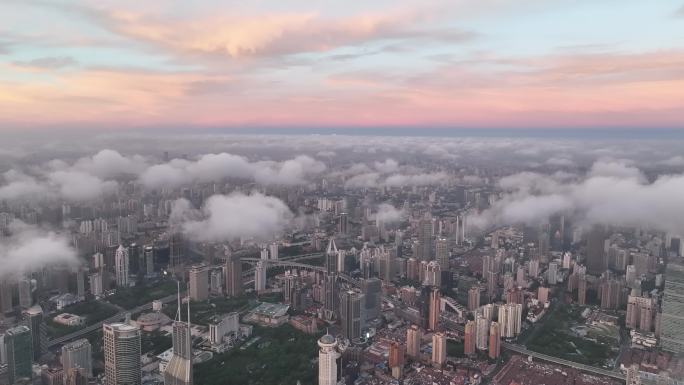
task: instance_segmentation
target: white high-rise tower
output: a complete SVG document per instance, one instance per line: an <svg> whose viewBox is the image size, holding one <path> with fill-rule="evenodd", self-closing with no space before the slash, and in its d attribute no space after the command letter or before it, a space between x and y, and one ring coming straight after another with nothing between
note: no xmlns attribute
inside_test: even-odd
<svg viewBox="0 0 684 385"><path fill-rule="evenodd" d="M332 335L325 333L327 334L323 336L317 341L320 348L319 353L319 378L318 385L337 385L337 359L339 356L337 349L337 341Z"/></svg>
<svg viewBox="0 0 684 385"><path fill-rule="evenodd" d="M117 287L129 287L129 254L128 249L120 245L115 254L115 268Z"/></svg>

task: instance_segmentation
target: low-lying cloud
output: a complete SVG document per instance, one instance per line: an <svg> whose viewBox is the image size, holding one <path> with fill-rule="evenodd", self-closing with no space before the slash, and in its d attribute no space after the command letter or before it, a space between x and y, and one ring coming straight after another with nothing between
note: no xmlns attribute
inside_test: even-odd
<svg viewBox="0 0 684 385"><path fill-rule="evenodd" d="M190 202L184 199L177 200L174 204L170 218L171 225L179 229L192 240L215 242L232 240L236 238L246 238L269 239L281 233L293 220L294 216L286 204L277 198L257 193L249 195L241 193L235 193L228 195L215 195L210 197L200 209L193 208Z"/></svg>
<svg viewBox="0 0 684 385"><path fill-rule="evenodd" d="M567 214L581 224L591 224L598 223L610 225L641 226L684 235L684 207L681 203L681 195L684 190L684 175L662 175L649 184L640 170L624 163L612 162L596 162L584 179L561 179L557 177L530 173L515 174L502 179L500 185L508 191L488 209L477 215L471 216L470 223L481 228L494 224L526 223L531 224L542 223L555 214Z"/></svg>
<svg viewBox="0 0 684 385"><path fill-rule="evenodd" d="M15 219L10 225L10 237L0 237L0 277L19 274L35 270L45 266L61 264L78 265L76 250L71 247L67 238L53 232L42 230L33 226L29 226Z"/></svg>
<svg viewBox="0 0 684 385"><path fill-rule="evenodd" d="M246 157L225 153L203 155L195 161L189 161L177 159L165 164L155 165L148 168L140 175L140 182L146 187L151 189L168 188L175 188L195 182L205 182L218 181L229 178L249 179L263 185L294 185L306 183L306 178L323 172L326 168L325 164L304 154L283 162L267 161L250 162Z"/></svg>

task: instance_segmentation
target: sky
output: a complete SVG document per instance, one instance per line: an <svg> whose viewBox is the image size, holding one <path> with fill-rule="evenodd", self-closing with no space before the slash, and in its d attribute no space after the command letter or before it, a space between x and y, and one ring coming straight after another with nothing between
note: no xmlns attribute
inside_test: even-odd
<svg viewBox="0 0 684 385"><path fill-rule="evenodd" d="M172 128L393 127L580 129L684 128L684 0L390 0L162 1L3 0L0 4L0 130Z"/></svg>

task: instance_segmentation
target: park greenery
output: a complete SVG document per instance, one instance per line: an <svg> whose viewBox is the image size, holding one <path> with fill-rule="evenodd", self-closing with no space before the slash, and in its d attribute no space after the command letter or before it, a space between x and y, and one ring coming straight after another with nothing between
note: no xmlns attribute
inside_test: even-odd
<svg viewBox="0 0 684 385"><path fill-rule="evenodd" d="M614 354L612 345L606 341L588 339L576 334L572 329L583 323L581 312L583 308L575 306L558 306L557 310L548 315L540 329L530 339L527 343L527 349L580 363L600 367L607 365Z"/></svg>
<svg viewBox="0 0 684 385"><path fill-rule="evenodd" d="M317 336L305 334L288 325L284 325L278 328L266 328L255 326L253 336L260 337L259 341L242 350L234 349L226 353L217 355L210 361L195 366L194 383L208 385L253 385L260 384L287 385L296 384L298 380L304 385L316 383L316 372L314 359L317 351Z"/></svg>

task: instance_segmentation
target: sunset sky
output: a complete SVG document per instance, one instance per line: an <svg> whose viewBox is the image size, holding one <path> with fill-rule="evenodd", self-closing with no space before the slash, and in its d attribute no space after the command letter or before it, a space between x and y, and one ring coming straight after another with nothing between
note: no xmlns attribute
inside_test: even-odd
<svg viewBox="0 0 684 385"><path fill-rule="evenodd" d="M3 0L0 4L0 130L76 128L101 129L159 127L370 127L541 128L684 128L684 0L402 0L155 1Z"/></svg>

